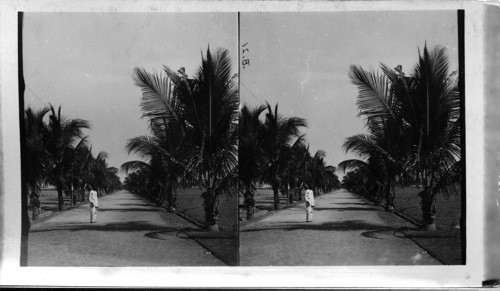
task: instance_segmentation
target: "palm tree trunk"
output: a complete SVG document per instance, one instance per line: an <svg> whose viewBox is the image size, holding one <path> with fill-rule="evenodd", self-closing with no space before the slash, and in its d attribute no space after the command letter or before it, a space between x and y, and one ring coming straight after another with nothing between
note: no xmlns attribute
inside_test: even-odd
<svg viewBox="0 0 500 291"><path fill-rule="evenodd" d="M421 198L422 220L422 226L427 230L436 230L436 226L434 222L434 219L432 211L433 202L433 198L432 191L430 187L431 186L426 186L424 190L419 193L419 195Z"/></svg>
<svg viewBox="0 0 500 291"><path fill-rule="evenodd" d="M213 231L218 231L219 229L217 222L217 218L216 199L217 197L214 191L210 188L209 187L202 195L204 207L205 215L205 225L208 230Z"/></svg>
<svg viewBox="0 0 500 291"><path fill-rule="evenodd" d="M57 185L56 188L57 188L58 198L58 209L59 211L66 210L65 208L64 201L63 193L63 189L62 185Z"/></svg>
<svg viewBox="0 0 500 291"><path fill-rule="evenodd" d="M386 183L385 188L385 201L386 199L385 211L389 212L393 212L394 210L394 198L391 191L391 187L389 183Z"/></svg>
<svg viewBox="0 0 500 291"><path fill-rule="evenodd" d="M85 196L85 192L84 185L81 185L80 189L81 201L81 202L85 202L86 200Z"/></svg>
<svg viewBox="0 0 500 291"><path fill-rule="evenodd" d="M280 203L279 191L278 187L273 186L273 190L274 204L274 210L278 210L282 208L282 207Z"/></svg>
<svg viewBox="0 0 500 291"><path fill-rule="evenodd" d="M244 196L244 204L247 210L247 220L249 220L253 218L255 211L255 203L254 194L252 190L251 191L251 186L247 186L246 189Z"/></svg>
<svg viewBox="0 0 500 291"><path fill-rule="evenodd" d="M74 200L76 200L74 196L74 190L73 183L71 182L69 191L71 204L72 206L75 205L76 201Z"/></svg>
<svg viewBox="0 0 500 291"><path fill-rule="evenodd" d="M287 200L286 204L289 205L291 204L291 199L292 201L291 197L289 187L287 183L285 190L286 197L287 199L285 200Z"/></svg>
<svg viewBox="0 0 500 291"><path fill-rule="evenodd" d="M167 192L168 212L174 213L175 211L176 213L176 203L173 188L173 184L170 182L168 185Z"/></svg>
<svg viewBox="0 0 500 291"><path fill-rule="evenodd" d="M37 219L38 219L39 216L41 211L40 194L35 191L35 192L32 193L33 197L32 204L33 207L32 218L33 221Z"/></svg>

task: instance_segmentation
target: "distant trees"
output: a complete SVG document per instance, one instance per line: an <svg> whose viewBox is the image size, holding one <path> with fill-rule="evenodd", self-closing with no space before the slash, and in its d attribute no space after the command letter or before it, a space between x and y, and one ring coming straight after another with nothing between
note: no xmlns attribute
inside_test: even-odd
<svg viewBox="0 0 500 291"><path fill-rule="evenodd" d="M52 105L50 111L49 122L47 127L45 148L47 152L48 156L49 165L46 178L46 182L56 187L58 195L58 209L62 211L64 207L63 190L67 180L71 178L71 167L73 166L74 158L72 152L84 142L81 130L89 128L88 122L80 119L67 119L61 115L61 107L56 111ZM78 145L75 145L78 141Z"/></svg>
<svg viewBox="0 0 500 291"><path fill-rule="evenodd" d="M247 219L251 218L254 212L255 202L254 197L257 184L267 184L272 187L274 199L274 209L281 209L279 192L287 197L287 204L292 203L295 195L300 200L300 187L307 185L317 193L330 191L339 185L338 178L335 174L335 167L325 165L325 152L319 149L313 157L310 153L304 137L300 132L300 128L306 127L307 123L304 119L297 117L284 117L278 113L278 104L273 109L268 103L252 109L245 105L240 109L239 144L239 178L241 185L240 190L245 198L244 202L247 209ZM261 120L262 113L266 114Z"/></svg>
<svg viewBox="0 0 500 291"><path fill-rule="evenodd" d="M423 188L420 193L423 225L431 229L435 229L434 220L436 197L439 193L449 194L458 192L462 176L460 139L461 129L460 102L457 81L449 71L449 63L444 47L438 46L429 51L425 45L423 52L419 54L419 59L410 76L405 76L400 66L391 69L385 65L381 65L382 75L364 70L356 66L351 67L350 76L353 83L358 86L359 93L357 102L360 113L365 119L369 134L349 137L344 144L345 150L357 153L363 160L351 160L340 163L339 168L355 171L345 181L348 185L353 175L369 177L370 183L365 186L374 188L379 193L384 193L388 211L392 208L394 193L394 186L398 181L403 185L413 184ZM365 183L364 179L358 179L358 185Z"/></svg>
<svg viewBox="0 0 500 291"><path fill-rule="evenodd" d="M179 186L196 185L200 188L205 214L205 222L208 229L217 230L218 200L222 194L233 195L237 191L238 175L237 161L238 139L238 93L236 83L232 74L229 53L226 49L218 49L214 55L207 49L206 55L202 57L201 65L193 77L189 79L183 69L176 72L165 66L164 70L166 77L149 73L142 69L135 69L135 82L142 90L141 108L150 125L150 135L135 138L130 140L126 148L141 155L143 162L138 161L126 163L121 167L129 173L126 183L130 190L142 193L155 192L147 195L157 195L168 199L170 208L175 208L175 191ZM137 178L149 182L138 188ZM159 171L148 171L148 167L157 167Z"/></svg>
<svg viewBox="0 0 500 291"><path fill-rule="evenodd" d="M263 149L266 161L265 165L262 170L261 180L271 186L274 194L274 209L280 209L281 207L279 196L279 190L283 187L288 187L287 183L283 183L283 178L286 178L286 174L287 164L289 160L293 145L299 145L302 138L299 133L300 127L306 127L307 123L303 118L295 117L286 118L278 113L278 103L273 110L269 104L267 104L267 110L264 123L263 145Z"/></svg>
<svg viewBox="0 0 500 291"><path fill-rule="evenodd" d="M35 111L31 108L25 109L25 145L23 149L23 173L26 179L30 203L34 210L35 218L40 211L40 191L43 186L50 185L56 187L58 195L58 210L65 209L63 193L67 192L74 204L73 190L84 183L89 183L107 191L119 188L121 184L116 174L116 169L108 167L106 162L107 154L100 154L97 159L93 158L86 139L83 135L83 130L89 128L88 122L80 119L68 119L61 114L61 106L57 110L52 106Z"/></svg>

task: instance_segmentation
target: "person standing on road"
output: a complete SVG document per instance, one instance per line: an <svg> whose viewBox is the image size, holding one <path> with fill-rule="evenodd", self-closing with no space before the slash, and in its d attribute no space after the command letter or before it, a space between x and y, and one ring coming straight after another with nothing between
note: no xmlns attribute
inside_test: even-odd
<svg viewBox="0 0 500 291"><path fill-rule="evenodd" d="M98 201L97 192L93 190L93 189L89 184L88 187L89 191L89 195L90 215L90 223L95 223L96 221L97 215Z"/></svg>
<svg viewBox="0 0 500 291"><path fill-rule="evenodd" d="M312 221L313 215L313 208L315 205L313 191L308 188L307 188L305 192L306 210L306 222L308 222Z"/></svg>

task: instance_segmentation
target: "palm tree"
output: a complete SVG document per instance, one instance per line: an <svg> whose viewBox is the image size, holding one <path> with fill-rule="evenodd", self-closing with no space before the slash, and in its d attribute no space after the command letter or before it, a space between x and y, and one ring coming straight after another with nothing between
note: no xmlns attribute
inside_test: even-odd
<svg viewBox="0 0 500 291"><path fill-rule="evenodd" d="M383 75L365 71L359 67L351 67L351 80L358 86L359 94L357 103L361 115L365 116L370 135L346 141L346 149L351 149L366 157L370 156L369 164L376 165L384 169L383 185L386 199L390 199L391 189L399 176L401 183L411 183L424 186L424 190L420 191L423 221L423 225L431 229L435 228L433 217L435 210L436 194L441 193L449 194L458 192L457 183L460 179L461 171L457 170L460 166L460 143L461 123L459 97L456 80L448 72L448 59L444 47L436 46L430 53L425 45L423 54L419 54L419 61L410 76L406 77L399 65L393 70L382 64Z"/></svg>
<svg viewBox="0 0 500 291"><path fill-rule="evenodd" d="M237 188L237 147L238 135L237 128L238 106L238 93L236 85L231 74L231 63L227 49L219 49L214 56L208 48L206 56L202 58L202 64L193 78L188 78L182 70L175 72L168 67L164 66L164 70L168 78L153 77L142 73L141 69L136 69L136 83L143 90L143 97L141 105L144 117L155 123L163 123L162 127L167 131L174 130L179 146L175 148L163 147L165 155L169 157L170 162L179 165L199 187L202 193L206 224L209 229L219 229L216 222L218 198L223 194L232 195ZM168 93L171 88L169 82L172 86L172 95ZM175 136L168 132L167 136Z"/></svg>
<svg viewBox="0 0 500 291"><path fill-rule="evenodd" d="M291 167L292 171L291 172L292 179L291 180L291 187L298 201L302 201L302 188L306 185L312 184L312 173L310 172L310 168L312 157L310 153L309 146L304 143L306 142L301 142L301 144L297 146L293 147L292 157L290 160L292 164ZM292 203L292 201L289 202Z"/></svg>
<svg viewBox="0 0 500 291"><path fill-rule="evenodd" d="M171 213L176 211L176 194L177 189L182 183L187 173L183 162L175 157L181 157L185 153L184 142L185 134L183 124L178 114L182 109L179 99L175 97L172 90L173 84L169 78L158 75L151 74L142 69L136 68L134 77L136 85L142 88L143 94L141 105L143 116L149 118L149 126L153 137L147 137L145 136L131 140L128 145L129 152L133 151L139 154L146 160L155 160L160 161L164 168L163 173L163 177L166 181L166 198L168 202L168 209ZM162 114L162 109L165 114L172 114L168 117L164 116L157 117L157 113Z"/></svg>
<svg viewBox="0 0 500 291"><path fill-rule="evenodd" d="M260 174L264 164L263 137L264 125L259 116L265 111L267 107L263 105L251 109L245 105L241 109L239 115L239 148L238 152L239 178L242 185L240 188L243 192L244 198L244 203L247 209L247 219L251 219L255 211L255 202L254 197L256 188L255 183L259 181Z"/></svg>
<svg viewBox="0 0 500 291"><path fill-rule="evenodd" d="M88 122L80 119L67 119L61 115L61 106L56 113L55 109L51 104L50 108L51 114L49 117L48 131L46 148L49 156L50 166L48 170L47 182L56 187L58 194L58 209L63 211L64 205L63 190L66 183L71 166L73 162L72 158L74 157L71 153L74 148L74 145L77 141L82 139L82 130L89 128Z"/></svg>
<svg viewBox="0 0 500 291"><path fill-rule="evenodd" d="M279 167L280 169L279 178L281 182L280 189L281 193L287 197L287 206L294 202L292 193L296 193L298 189L303 182L308 181L312 176L309 170L311 157L309 153L309 146L305 146L306 142L304 136L306 135L301 135L290 145L285 145L281 151L279 161Z"/></svg>
<svg viewBox="0 0 500 291"><path fill-rule="evenodd" d="M338 187L339 183L338 177L335 173L336 171L336 167L330 165L326 165L324 158L326 157L326 153L322 150L318 150L314 156L312 160L313 164L313 171L315 179L315 185L318 194L327 193Z"/></svg>
<svg viewBox="0 0 500 291"><path fill-rule="evenodd" d="M133 171L130 171L125 179L124 183L124 187L129 191L133 193L146 198L155 202L157 198L163 198L153 189L159 185L155 185L155 181L150 180L151 173L145 169L138 169Z"/></svg>
<svg viewBox="0 0 500 291"><path fill-rule="evenodd" d="M168 202L168 207L169 211L174 212L176 208L175 201L175 190L178 186L177 180L182 174L182 172L176 172L168 158L163 152L162 144L164 139L158 136L141 136L129 140L126 148L131 152L135 152L142 158L149 161L145 162L139 160L126 162L120 168L127 173L139 171L148 175L148 184L144 186L147 191L152 187L156 187L156 193L151 193L147 195L156 203L160 206L166 199Z"/></svg>
<svg viewBox="0 0 500 291"><path fill-rule="evenodd" d="M39 200L41 188L41 184L45 181L45 177L49 166L49 162L44 139L46 136L47 126L43 119L50 110L49 108L44 108L36 112L29 108L25 110L25 138L25 153L23 156L23 168L25 169L23 172L27 186L30 199L30 203L33 208L33 219L37 218L40 212L41 205Z"/></svg>
<svg viewBox="0 0 500 291"><path fill-rule="evenodd" d="M108 166L107 160L108 158L108 154L102 150L93 161L91 167L92 176L93 178L91 182L95 188L97 188L98 195L101 196L107 193L109 193L110 189L110 180L116 180L116 175L118 172L118 168Z"/></svg>
<svg viewBox="0 0 500 291"><path fill-rule="evenodd" d="M351 192L364 196L378 205L380 200L381 190L381 185L378 184L378 179L374 177L374 173L369 168L361 166L347 172L342 180L341 187Z"/></svg>
<svg viewBox="0 0 500 291"><path fill-rule="evenodd" d="M395 192L394 188L399 179L402 169L404 147L398 148L396 147L402 143L397 143L393 144L387 137L387 135L377 135L373 133L369 135L360 134L347 138L343 146L347 151L355 151L362 160L353 159L344 161L339 164L339 168L345 171L349 170L360 169L366 175L368 175L370 180L377 185L378 192L374 194L376 203L379 197L384 197L386 202L385 207L386 211L394 211L394 204Z"/></svg>
<svg viewBox="0 0 500 291"><path fill-rule="evenodd" d="M83 145L85 146L80 147L76 150L76 154L77 158L76 159L77 163L74 167L76 184L80 195L80 201L84 202L86 199L85 194L86 184L92 184L94 179L93 167L95 159L92 153L92 147L87 145Z"/></svg>
<svg viewBox="0 0 500 291"><path fill-rule="evenodd" d="M282 186L282 182L280 176L286 156L286 148L290 146L292 142L300 137L299 128L308 126L306 122L303 118L295 117L285 118L278 114L278 105L277 103L273 112L271 106L267 103L268 110L264 124L265 128L263 147L267 161L264 169L262 178L264 182L270 184L273 190L274 200L274 209L280 209L279 191Z"/></svg>
<svg viewBox="0 0 500 291"><path fill-rule="evenodd" d="M461 130L462 118L460 114L460 101L457 81L449 71L449 63L445 48L441 46L437 46L429 52L426 45L422 54L419 51L419 60L410 77L401 77L402 73L386 70L394 84L395 90L407 102L406 108L412 108L412 114L408 116L408 122L413 133L410 137L412 148L406 166L410 175L424 186L424 190L420 192L423 224L427 229L435 229L434 218L436 202L436 196L440 193L447 195L458 193L462 174L461 170Z"/></svg>
<svg viewBox="0 0 500 291"><path fill-rule="evenodd" d="M402 173L402 165L407 156L409 144L406 134L408 130L407 113L404 109L403 102L392 85L389 77L371 71L369 72L357 66L352 66L349 75L353 83L358 86L359 93L357 103L359 110L359 114L365 117L365 124L368 130L368 135L360 134L347 138L344 147L348 151L356 152L362 160L351 160L345 161L338 166L344 169L353 169L361 165L364 161L369 160L370 166L364 167L365 171L370 168L379 168L378 173L371 178L378 178L377 183L382 186L381 190L386 201L385 209L392 212L394 208L395 185L399 179L398 178ZM382 65L383 69L387 67Z"/></svg>
<svg viewBox="0 0 500 291"><path fill-rule="evenodd" d="M151 159L149 163L147 163L140 161L131 161L123 164L121 169L129 173L128 187L130 187L130 178L135 178L136 181L140 180L143 182L137 184L135 187L129 190L142 196L154 202L157 206L161 206L167 198L168 182L164 179L165 177L164 168L160 161L156 159ZM169 204L169 208L173 205Z"/></svg>
<svg viewBox="0 0 500 291"><path fill-rule="evenodd" d="M83 137L79 142L74 148L68 148L68 159L71 164L68 171L67 176L66 183L65 187L67 192L71 199L71 205L74 205L76 202L74 191L82 177L82 171L85 165L86 159L87 141L87 137Z"/></svg>
<svg viewBox="0 0 500 291"><path fill-rule="evenodd" d="M345 179L342 181L347 190L365 196L378 206L383 197L386 199L386 210L390 210L387 206L391 205L387 201L391 201L392 197L384 197L387 193L384 186L388 175L382 170L382 167L376 158L368 157L367 161L355 159L347 160L341 162L338 167L346 173Z"/></svg>

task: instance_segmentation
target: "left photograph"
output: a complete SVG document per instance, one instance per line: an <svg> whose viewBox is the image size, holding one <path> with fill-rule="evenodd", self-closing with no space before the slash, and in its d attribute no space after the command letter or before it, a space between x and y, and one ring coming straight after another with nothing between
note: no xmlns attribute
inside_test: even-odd
<svg viewBox="0 0 500 291"><path fill-rule="evenodd" d="M21 266L126 267L131 266L238 266L238 112L239 106L238 83L238 21L235 13L21 13L18 17L19 37L19 71L22 175L22 221Z"/></svg>

